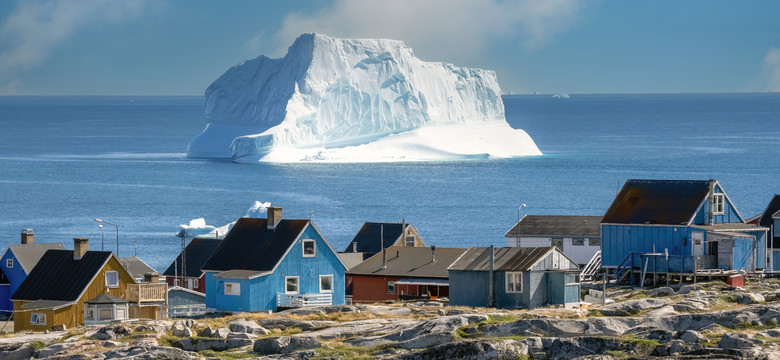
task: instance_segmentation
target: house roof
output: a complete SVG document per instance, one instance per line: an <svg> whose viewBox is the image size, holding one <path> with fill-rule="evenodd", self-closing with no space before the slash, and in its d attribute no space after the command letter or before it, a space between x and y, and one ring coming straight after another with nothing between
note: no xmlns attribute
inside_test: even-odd
<svg viewBox="0 0 780 360"><path fill-rule="evenodd" d="M201 269L217 248L222 240L210 238L193 238L185 248L183 252L186 256L186 277L192 277L196 278L200 277L202 273ZM164 272L164 276L176 276L181 269L182 254L181 252Z"/></svg>
<svg viewBox="0 0 780 360"><path fill-rule="evenodd" d="M675 225L688 224L709 192L709 180L651 180L629 179L614 200L602 219L602 223L627 224L658 224Z"/></svg>
<svg viewBox="0 0 780 360"><path fill-rule="evenodd" d="M73 301L64 301L42 300L37 300L21 305L20 308L26 310L30 310L43 309L54 310L73 304Z"/></svg>
<svg viewBox="0 0 780 360"><path fill-rule="evenodd" d="M504 236L572 236L599 237L601 234L601 216L582 216L560 215L526 215L507 232Z"/></svg>
<svg viewBox="0 0 780 360"><path fill-rule="evenodd" d="M61 243L33 243L29 244L15 244L9 245L8 250L12 252L16 258L19 265L21 265L25 273L29 274L30 272L35 266L46 251L52 249L64 249Z"/></svg>
<svg viewBox="0 0 780 360"><path fill-rule="evenodd" d="M205 293L203 293L185 288L179 286L176 286L172 287L168 287L168 293L172 292L176 292L179 291L184 292L195 295L200 296L205 298Z"/></svg>
<svg viewBox="0 0 780 360"><path fill-rule="evenodd" d="M255 278L266 275L271 274L271 271L264 271L242 270L227 270L215 274L214 277L216 278L235 279L239 279L246 280Z"/></svg>
<svg viewBox="0 0 780 360"><path fill-rule="evenodd" d="M281 219L274 229L267 229L267 219L247 218L240 218L214 251L212 255L202 267L202 270L207 271L247 270L263 272L273 270L278 262L284 257L288 250L310 222L309 220L293 220Z"/></svg>
<svg viewBox="0 0 780 360"><path fill-rule="evenodd" d="M758 225L766 227L770 227L773 223L773 218L780 213L780 194L775 194L768 204L764 212L760 216L758 221Z"/></svg>
<svg viewBox="0 0 780 360"><path fill-rule="evenodd" d="M144 274L151 273L156 273L156 271L138 257L132 256L134 257L122 257L118 259L120 263L128 272L134 279L142 279L144 276Z"/></svg>
<svg viewBox="0 0 780 360"><path fill-rule="evenodd" d="M432 247L408 247L396 246L387 250L386 268L382 269L383 263L383 255L381 252L364 261L364 262L347 271L348 274L355 275L366 275L412 277L449 278L447 267L467 250L460 248L435 248L435 261L432 261Z"/></svg>
<svg viewBox="0 0 780 360"><path fill-rule="evenodd" d="M382 242L384 242L384 249L392 246L403 233L403 223L391 223L365 222L353 239L348 245L344 252L360 252L374 254L381 252L382 248ZM353 244L357 244L356 249Z"/></svg>
<svg viewBox="0 0 780 360"><path fill-rule="evenodd" d="M494 253L494 271L525 271L529 270L552 251L556 251L554 247L506 247L502 248L495 248ZM490 247L471 247L454 263L449 268L449 270L490 271Z"/></svg>
<svg viewBox="0 0 780 360"><path fill-rule="evenodd" d="M80 260L74 260L73 250L48 250L10 299L15 300L41 300L76 301L99 272L113 255L107 251L87 251Z"/></svg>
<svg viewBox="0 0 780 360"><path fill-rule="evenodd" d="M128 303L128 300L107 294L103 294L99 296L89 300L85 301L85 303L92 304L115 304Z"/></svg>
<svg viewBox="0 0 780 360"><path fill-rule="evenodd" d="M357 252L358 253L348 252L340 253L337 254L346 268L348 270L358 265L363 262L363 253Z"/></svg>

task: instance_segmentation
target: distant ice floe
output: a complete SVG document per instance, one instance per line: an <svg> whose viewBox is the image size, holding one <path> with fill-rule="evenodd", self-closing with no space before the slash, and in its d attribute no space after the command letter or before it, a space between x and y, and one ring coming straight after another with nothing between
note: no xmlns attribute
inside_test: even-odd
<svg viewBox="0 0 780 360"><path fill-rule="evenodd" d="M502 158L542 154L526 131L511 128L506 121L500 88L494 71L460 67L451 64L420 61L402 41L379 39L339 39L317 34L303 34L295 41L284 58L274 59L263 56L236 64L210 85L206 92L206 128L190 142L187 151L189 157L227 158L237 162L362 162Z"/></svg>
<svg viewBox="0 0 780 360"><path fill-rule="evenodd" d="M179 225L179 230L176 234L177 237L196 238L223 238L233 226L236 222L232 222L219 227L207 225L204 218L197 218L190 221L188 225ZM248 218L266 218L267 208L271 206L271 202L265 202L255 201L250 207L243 217Z"/></svg>
<svg viewBox="0 0 780 360"><path fill-rule="evenodd" d="M567 99L571 97L568 94L564 93L558 93L551 96L554 98L558 98Z"/></svg>

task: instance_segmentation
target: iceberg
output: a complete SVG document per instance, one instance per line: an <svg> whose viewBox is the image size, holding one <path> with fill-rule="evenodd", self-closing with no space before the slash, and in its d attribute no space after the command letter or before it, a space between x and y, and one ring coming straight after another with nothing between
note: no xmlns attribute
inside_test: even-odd
<svg viewBox="0 0 780 360"><path fill-rule="evenodd" d="M179 237L192 238L200 237L203 238L212 238L223 239L232 228L236 222L231 222L222 226L218 227L206 224L205 218L198 218L190 220L189 224L185 224L179 225L179 229L175 236ZM243 217L246 218L267 218L267 209L271 206L271 202L266 202L254 201Z"/></svg>
<svg viewBox="0 0 780 360"><path fill-rule="evenodd" d="M187 153L190 158L224 158L243 163L266 162L376 162L500 158L542 154L526 131L512 128L506 121L501 94L495 71L460 67L446 63L421 61L402 41L382 39L340 39L318 34L304 34L296 39L283 58L274 59L264 56L245 61L232 67L206 89L206 128L189 143Z"/></svg>

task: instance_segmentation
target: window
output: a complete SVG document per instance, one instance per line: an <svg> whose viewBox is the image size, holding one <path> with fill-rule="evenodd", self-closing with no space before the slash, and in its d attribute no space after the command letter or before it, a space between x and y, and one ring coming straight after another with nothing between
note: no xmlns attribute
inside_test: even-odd
<svg viewBox="0 0 780 360"><path fill-rule="evenodd" d="M234 282L226 282L225 285L225 295L229 295L238 296L240 295L240 283Z"/></svg>
<svg viewBox="0 0 780 360"><path fill-rule="evenodd" d="M14 260L11 258L7 259L6 260L6 267L9 268L13 268L14 264Z"/></svg>
<svg viewBox="0 0 780 360"><path fill-rule="evenodd" d="M315 240L306 239L308 240L302 240L303 248L303 257L312 257L316 256L316 245Z"/></svg>
<svg viewBox="0 0 780 360"><path fill-rule="evenodd" d="M46 314L44 313L39 313L33 312L30 319L30 323L36 325L46 325Z"/></svg>
<svg viewBox="0 0 780 360"><path fill-rule="evenodd" d="M174 286L179 286L179 280L180 280L178 277L174 279Z"/></svg>
<svg viewBox="0 0 780 360"><path fill-rule="evenodd" d="M299 293L299 277L295 276L290 276L292 277L285 277L285 293L290 294L295 294Z"/></svg>
<svg viewBox="0 0 780 360"><path fill-rule="evenodd" d="M320 284L320 293L332 293L333 291L333 275L321 275L319 276Z"/></svg>
<svg viewBox="0 0 780 360"><path fill-rule="evenodd" d="M580 238L575 238L573 239L572 240L572 245L577 246L584 246L584 239Z"/></svg>
<svg viewBox="0 0 780 360"><path fill-rule="evenodd" d="M522 272L506 272L506 293L522 293Z"/></svg>
<svg viewBox="0 0 780 360"><path fill-rule="evenodd" d="M118 271L106 271L105 276L106 286L110 288L115 288L119 287Z"/></svg>
<svg viewBox="0 0 780 360"><path fill-rule="evenodd" d="M715 194L713 197L712 211L714 215L722 215L724 212L724 200L725 196L722 194Z"/></svg>
<svg viewBox="0 0 780 360"><path fill-rule="evenodd" d="M111 308L100 308L99 311L99 320L112 320L113 318L113 312Z"/></svg>
<svg viewBox="0 0 780 360"><path fill-rule="evenodd" d="M395 293L395 282L393 281L388 281L387 284L387 293Z"/></svg>
<svg viewBox="0 0 780 360"><path fill-rule="evenodd" d="M706 255L718 255L718 242L716 241L708 241L706 244Z"/></svg>
<svg viewBox="0 0 780 360"><path fill-rule="evenodd" d="M87 306L86 311L85 320L94 320L94 308L88 305Z"/></svg>
<svg viewBox="0 0 780 360"><path fill-rule="evenodd" d="M413 236L407 236L405 240L405 246L410 247L414 247L415 245L415 237Z"/></svg>
<svg viewBox="0 0 780 360"><path fill-rule="evenodd" d="M599 238L589 238L589 246L601 246L601 239Z"/></svg>

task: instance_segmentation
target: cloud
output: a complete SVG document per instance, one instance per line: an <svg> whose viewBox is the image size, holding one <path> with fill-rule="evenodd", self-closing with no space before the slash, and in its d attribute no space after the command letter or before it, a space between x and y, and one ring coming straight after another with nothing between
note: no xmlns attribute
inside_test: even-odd
<svg viewBox="0 0 780 360"><path fill-rule="evenodd" d="M513 1L491 0L480 1L464 0L428 0L424 1L408 0L395 1L373 0L336 0L333 6L312 14L292 13L284 17L281 29L273 36L277 50L273 55L283 55L286 49L300 33L315 32L346 38L392 38L404 41L426 60L472 59L487 48L487 42L508 39L514 41L526 51L532 51L541 47L557 35L568 30L576 24L587 3L575 0L529 0Z"/></svg>
<svg viewBox="0 0 780 360"><path fill-rule="evenodd" d="M32 0L30 1L21 1L13 12L4 19L0 25L0 80L5 80L20 72L28 70L44 63L58 45L81 29L91 25L118 23L140 15L147 1L114 1L92 0L72 1L56 0L50 1Z"/></svg>
<svg viewBox="0 0 780 360"><path fill-rule="evenodd" d="M768 91L780 91L780 49L772 47L768 51L763 61L762 74L764 86L763 90Z"/></svg>

